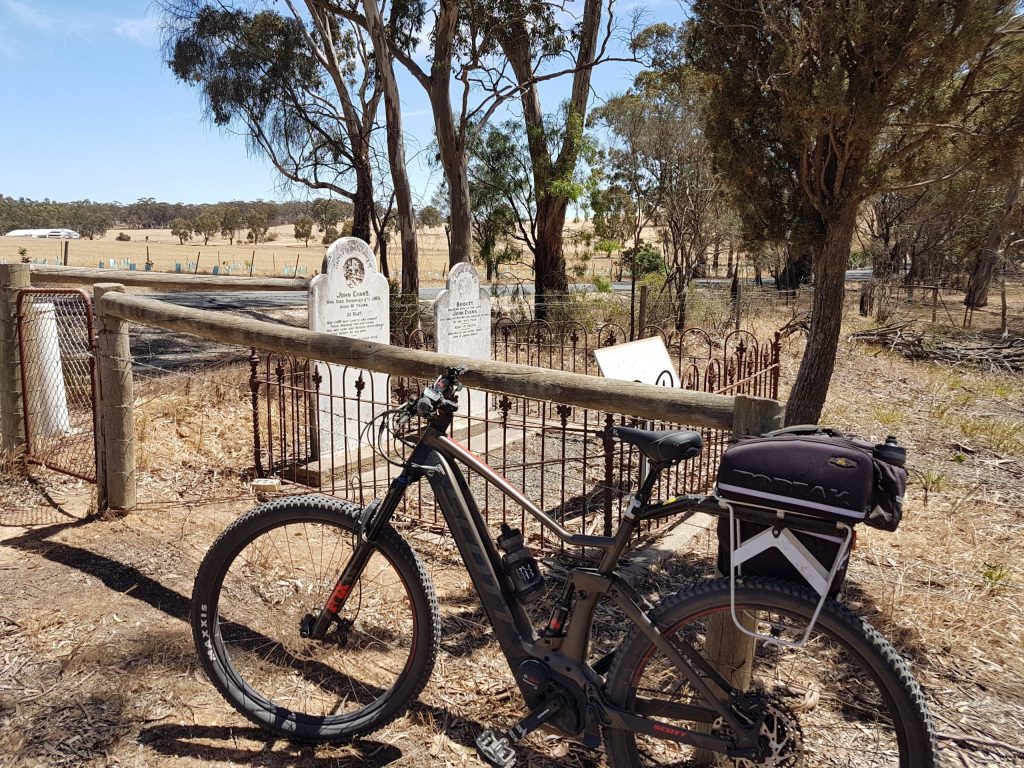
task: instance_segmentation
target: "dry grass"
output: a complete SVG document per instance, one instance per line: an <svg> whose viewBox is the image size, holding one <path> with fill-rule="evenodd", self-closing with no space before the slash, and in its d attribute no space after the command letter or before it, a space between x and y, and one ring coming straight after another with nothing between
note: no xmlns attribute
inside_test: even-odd
<svg viewBox="0 0 1024 768"><path fill-rule="evenodd" d="M187 271L187 263L198 260L200 273L209 274L213 266L243 265L241 271L236 270L232 274L248 274L248 263L255 257L254 274L264 276L281 276L284 267L304 266L308 275L320 269L326 247L312 239L308 248L294 238L291 224L270 228L279 235L277 241L255 245L236 242L233 246L217 237L207 245L191 241L181 246L168 230L126 230L133 240L126 242L115 241L117 230L110 230L106 237L94 240L81 239L69 241L69 265L96 268L99 262L114 259L118 264L125 259L135 261L142 271L148 252L156 271L173 272L177 262ZM425 282L440 281L449 256L443 229L421 231L418 237L421 250L421 279ZM19 248L26 248L31 259L45 259L51 264L63 254L63 241L45 239L0 237L0 260L19 261ZM398 250L388 255L393 269L397 267Z"/></svg>
<svg viewBox="0 0 1024 768"><path fill-rule="evenodd" d="M457 559L448 542L410 530L443 596L443 640L437 668L422 698L407 715L376 735L348 747L308 749L270 741L231 711L198 670L185 619L195 569L216 533L251 503L244 486L251 462L251 414L244 369L224 368L139 381L136 421L139 432L140 509L126 519L79 524L63 513L42 521L25 516L0 520L0 550L0 766L139 766L143 768L245 765L305 767L477 765L469 746L480 727L510 725L520 714L513 682ZM846 431L877 440L894 431L910 449L912 480L904 524L895 535L863 528L851 570L848 600L907 654L929 695L941 731L1019 745L1024 726L1024 572L1018 550L1024 529L1024 455L1019 438L1024 399L1019 379L953 371L844 343L825 418ZM601 755L537 734L521 753L521 763L533 766L601 766ZM41 472L37 487L6 478L0 491L26 508L43 505L40 488L52 497L83 490L77 483ZM968 766L1024 764L1019 753L942 741L947 758ZM711 538L706 536L678 561L698 570L710 568ZM783 383L794 379L801 343L795 336L784 345ZM651 591L665 594L681 584L679 570L668 569L646 585ZM767 332L785 318L761 314L755 322Z"/></svg>
<svg viewBox="0 0 1024 768"><path fill-rule="evenodd" d="M293 225L281 225L270 229L278 235L277 241L255 245L237 242L232 245L219 238L212 239L207 246L193 240L183 245L165 229L125 230L133 238L128 242L115 241L118 230L111 229L105 237L94 240L81 239L69 241L69 265L94 268L100 263L114 258L119 269L122 260L132 260L142 270L148 254L156 271L172 272L178 262L186 272L188 263L198 261L200 274L209 274L216 263L223 267L237 265L232 274L248 274L248 263L254 259L253 274L263 276L281 276L284 267L304 267L308 276L319 270L326 247L316 237L307 247L293 238ZM420 252L420 279L423 284L443 283L448 263L447 240L443 228L423 228L417 235ZM20 259L19 249L26 248L29 258L53 264L63 257L63 240L7 237L0 236L0 261L15 262ZM608 275L613 266L608 258L590 260L586 273ZM502 272L509 272L521 279L532 280L531 268L524 264L503 265ZM393 244L388 256L392 274L397 274L400 266L400 249ZM571 268L576 262L571 248L567 246L567 259ZM567 231L578 227L569 223Z"/></svg>

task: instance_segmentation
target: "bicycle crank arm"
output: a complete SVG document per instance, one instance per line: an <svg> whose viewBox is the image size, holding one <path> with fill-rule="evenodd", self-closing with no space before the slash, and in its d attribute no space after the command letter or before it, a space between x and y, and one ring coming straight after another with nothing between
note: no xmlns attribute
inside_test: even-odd
<svg viewBox="0 0 1024 768"><path fill-rule="evenodd" d="M515 764L515 752L513 747L530 733L538 729L566 706L566 701L560 696L554 696L533 711L510 729L502 733L486 730L482 731L476 739L477 751L484 760L494 768L512 768Z"/></svg>

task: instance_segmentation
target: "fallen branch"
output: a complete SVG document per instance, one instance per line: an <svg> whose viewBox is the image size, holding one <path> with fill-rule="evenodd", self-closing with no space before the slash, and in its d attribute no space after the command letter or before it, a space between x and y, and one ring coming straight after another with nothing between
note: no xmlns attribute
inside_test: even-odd
<svg viewBox="0 0 1024 768"><path fill-rule="evenodd" d="M849 336L850 340L887 347L908 358L976 367L988 370L1013 372L1024 371L1024 338L1013 337L990 340L980 336L951 339L946 337L930 336L912 329L910 323L902 323L855 332Z"/></svg>
<svg viewBox="0 0 1024 768"><path fill-rule="evenodd" d="M1015 754L1024 756L1024 748L1019 747L1008 743L996 740L961 734L942 732L937 732L935 735L937 739L952 741L963 744L984 747L994 749L1004 750Z"/></svg>

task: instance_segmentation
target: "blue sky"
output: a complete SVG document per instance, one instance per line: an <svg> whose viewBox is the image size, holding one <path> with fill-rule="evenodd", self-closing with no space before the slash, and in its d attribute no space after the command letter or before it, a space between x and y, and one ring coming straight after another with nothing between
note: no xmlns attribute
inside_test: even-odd
<svg viewBox="0 0 1024 768"><path fill-rule="evenodd" d="M0 194L17 197L130 202L144 196L172 202L215 202L219 200L302 198L304 191L281 188L277 175L262 159L248 155L244 140L203 121L198 93L175 80L159 55L159 13L147 3L116 0L86 3L62 0L0 0ZM429 107L422 89L403 73L400 80L410 173L418 204L426 204L441 175L424 161L433 134ZM600 97L625 90L632 78L625 66L611 63L595 73L594 88ZM680 18L681 10L673 3L645 3L648 21ZM545 107L553 110L568 88L566 82L545 85ZM631 7L620 4L616 13L625 18Z"/></svg>

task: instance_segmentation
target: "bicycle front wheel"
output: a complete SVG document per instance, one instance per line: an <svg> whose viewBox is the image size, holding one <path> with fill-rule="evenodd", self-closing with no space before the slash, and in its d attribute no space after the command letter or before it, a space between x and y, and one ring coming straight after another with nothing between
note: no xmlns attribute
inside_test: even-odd
<svg viewBox="0 0 1024 768"><path fill-rule="evenodd" d="M438 646L439 616L434 588L418 556L389 525L382 531L370 560L350 594L340 619L320 641L302 637L312 618L324 605L356 544L360 509L351 503L315 496L281 498L259 506L228 527L211 547L199 569L193 593L191 621L194 639L203 665L213 683L235 709L255 723L278 736L304 743L344 742L377 729L396 718L420 692L431 674Z"/></svg>
<svg viewBox="0 0 1024 768"><path fill-rule="evenodd" d="M922 692L902 658L878 632L839 603L828 600L809 640L801 649L757 642L748 690L758 694L767 715L760 730L766 748L766 758L762 763L701 752L688 746L609 728L604 737L612 768L713 765L734 768L819 766L833 768L934 768L935 759L934 739ZM606 685L611 702L633 712L641 701L652 699L707 708L707 704L645 635L635 630L618 651ZM662 601L651 613L656 624L680 645L688 644L722 671L724 662L708 648L709 629L716 626L731 628L729 581L719 580L683 591ZM747 579L736 587L737 612L750 628L763 635L794 639L801 635L815 608L814 594L796 585L761 579ZM719 722L673 722L681 728L728 735L728 727Z"/></svg>

